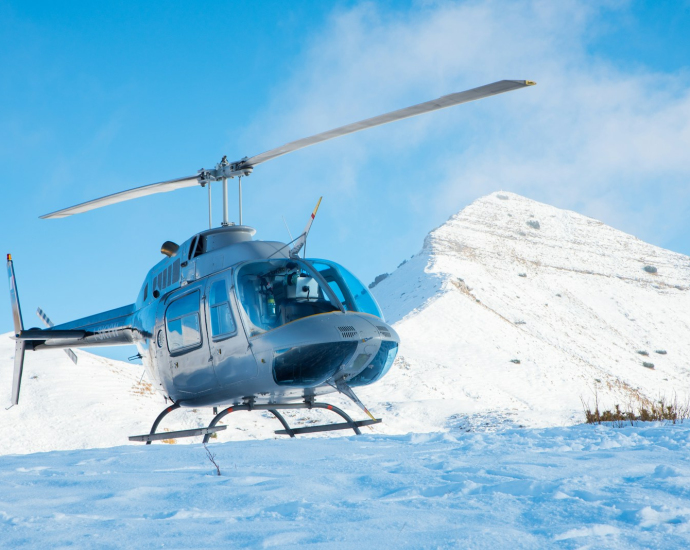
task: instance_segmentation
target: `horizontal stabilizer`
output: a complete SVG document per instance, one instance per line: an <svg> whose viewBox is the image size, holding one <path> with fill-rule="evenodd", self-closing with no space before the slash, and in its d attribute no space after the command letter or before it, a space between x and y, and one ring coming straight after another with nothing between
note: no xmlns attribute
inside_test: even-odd
<svg viewBox="0 0 690 550"><path fill-rule="evenodd" d="M15 336L15 340L79 340L83 338L88 334L84 331L78 330L62 330L40 329L28 329Z"/></svg>
<svg viewBox="0 0 690 550"><path fill-rule="evenodd" d="M122 345L128 345L134 343L134 319L136 311L135 303L125 306L54 326L50 329L25 331L26 334L37 340L45 340L44 344L37 345L33 348L37 350L51 348L88 347Z"/></svg>

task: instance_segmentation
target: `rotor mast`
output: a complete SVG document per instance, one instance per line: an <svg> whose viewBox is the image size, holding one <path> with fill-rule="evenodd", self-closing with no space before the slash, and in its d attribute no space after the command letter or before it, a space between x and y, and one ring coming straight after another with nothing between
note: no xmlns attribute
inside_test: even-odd
<svg viewBox="0 0 690 550"><path fill-rule="evenodd" d="M227 178L223 178L223 217L222 226L229 226L228 215L228 197Z"/></svg>
<svg viewBox="0 0 690 550"><path fill-rule="evenodd" d="M242 181L242 176L238 176L239 200L239 225L243 225L242 214L242 184L241 179Z"/></svg>
<svg viewBox="0 0 690 550"><path fill-rule="evenodd" d="M233 225L229 220L229 213L228 180L238 176L239 192L239 225L242 225L242 177L251 174L253 167L247 167L238 169L238 163L229 164L226 156L224 156L214 170L206 170L202 168L199 172L199 184L208 186L209 224L209 229L213 229L212 220L211 182L221 180L223 185L222 189L223 193L223 218L221 224L222 227Z"/></svg>

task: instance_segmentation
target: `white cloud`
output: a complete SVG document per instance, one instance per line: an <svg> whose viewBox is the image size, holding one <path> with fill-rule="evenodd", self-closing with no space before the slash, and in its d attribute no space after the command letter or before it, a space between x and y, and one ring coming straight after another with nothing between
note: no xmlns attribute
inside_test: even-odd
<svg viewBox="0 0 690 550"><path fill-rule="evenodd" d="M625 15L626 3L595 8L589 2L558 1L423 3L407 12L386 13L373 3L335 12L326 28L312 39L290 81L276 88L274 102L253 131L267 147L406 105L505 78L537 80L537 86L343 139L337 146L320 145L318 153L306 153L305 190L317 192L324 179L339 182L328 189L349 208L370 212L377 206L383 224L403 233L392 218L404 216L408 222L434 226L478 196L502 188L588 214L659 245L689 229L687 199L690 198L690 78L686 74L663 74L641 67L631 73L590 52L591 40L612 25L611 8ZM382 212L379 205L364 205L375 191L358 184L370 172L393 178L400 188L381 182L384 191L401 195L390 200L402 211ZM421 190L420 175L429 174ZM350 222L343 217L340 230Z"/></svg>

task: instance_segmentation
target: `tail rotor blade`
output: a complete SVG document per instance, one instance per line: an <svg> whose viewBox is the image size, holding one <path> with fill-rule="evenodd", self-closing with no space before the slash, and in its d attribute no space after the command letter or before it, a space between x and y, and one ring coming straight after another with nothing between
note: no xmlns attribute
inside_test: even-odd
<svg viewBox="0 0 690 550"><path fill-rule="evenodd" d="M54 324L44 311L39 307L36 312L37 316L41 319L47 328L51 328L54 327ZM78 359L76 355L73 350L68 348L64 348L63 350L74 364L78 364Z"/></svg>

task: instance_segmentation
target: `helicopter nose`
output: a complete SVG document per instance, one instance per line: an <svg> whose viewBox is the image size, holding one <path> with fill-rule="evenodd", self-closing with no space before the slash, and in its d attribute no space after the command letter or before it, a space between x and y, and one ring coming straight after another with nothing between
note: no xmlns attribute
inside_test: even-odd
<svg viewBox="0 0 690 550"><path fill-rule="evenodd" d="M311 386L323 383L334 374L342 364L347 363L354 354L358 346L358 342L328 342L330 343L311 344L276 350L273 363L273 378L278 385L293 386Z"/></svg>
<svg viewBox="0 0 690 550"><path fill-rule="evenodd" d="M344 377L348 380L357 375L371 363L377 367L368 369L366 374L355 381L360 385L368 384L380 378L389 369L397 351L398 337L394 330L378 318L354 312L345 314L333 312L304 318L265 333L253 340L252 349L260 369L270 368L273 381L280 386L314 386L322 384L331 378Z"/></svg>

